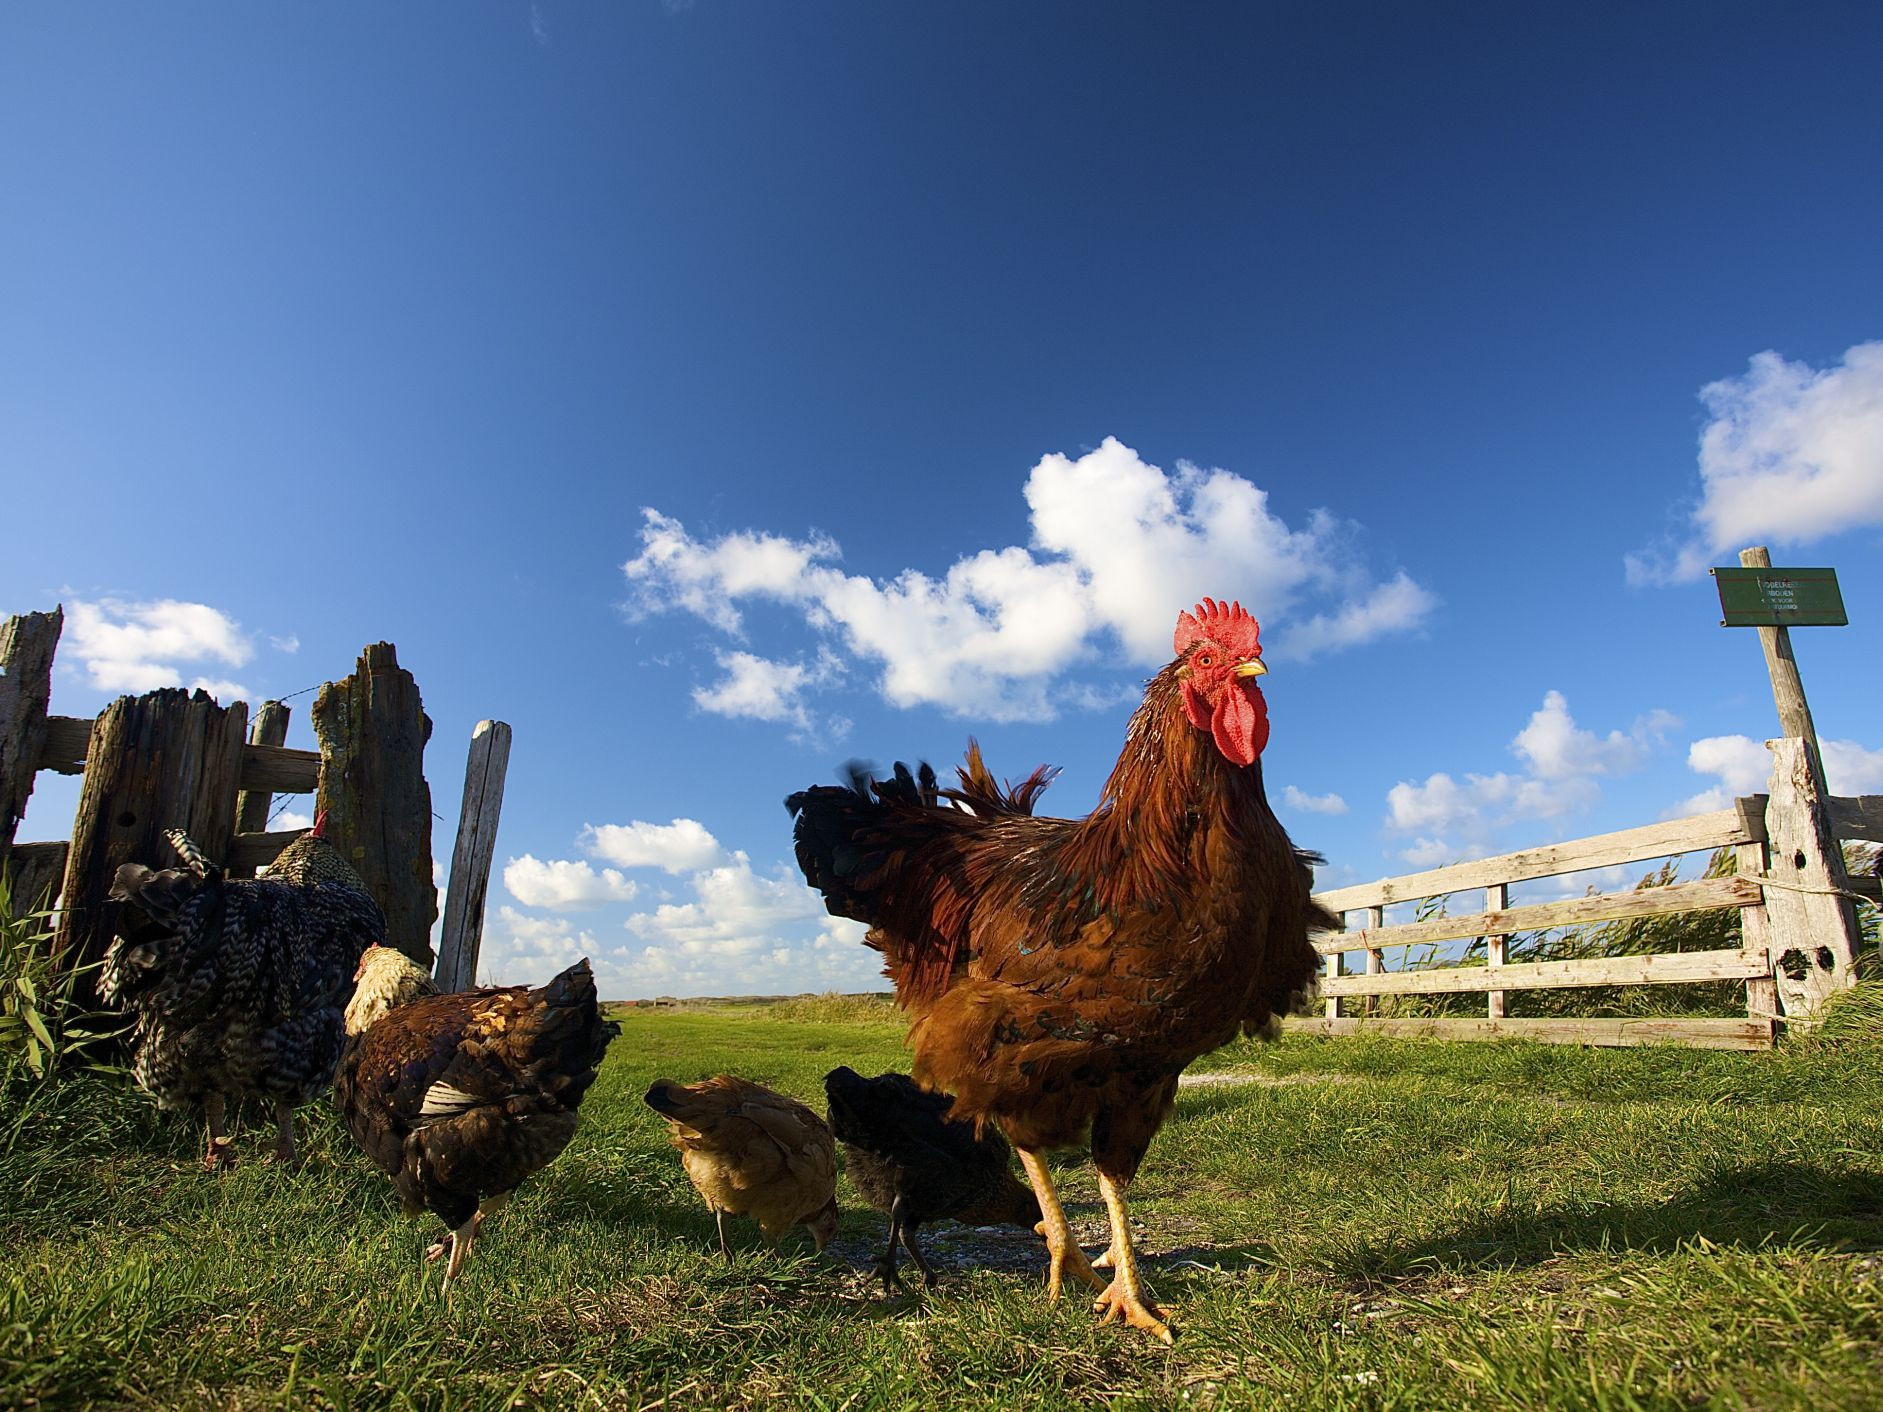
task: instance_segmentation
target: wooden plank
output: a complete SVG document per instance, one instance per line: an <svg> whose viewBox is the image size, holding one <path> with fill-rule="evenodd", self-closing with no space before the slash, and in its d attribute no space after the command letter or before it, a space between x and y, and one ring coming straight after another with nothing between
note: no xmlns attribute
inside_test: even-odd
<svg viewBox="0 0 1883 1412"><path fill-rule="evenodd" d="M1 864L8 876L14 915L41 910L55 906L61 889L70 843L58 841L14 845L8 857Z"/></svg>
<svg viewBox="0 0 1883 1412"><path fill-rule="evenodd" d="M52 665L63 623L62 608L50 612L10 616L0 623L0 863L6 859L32 792L47 729Z"/></svg>
<svg viewBox="0 0 1883 1412"><path fill-rule="evenodd" d="M271 865L289 843L302 836L303 830L244 832L235 834L230 843L227 858L228 869L233 876L253 877L260 868Z"/></svg>
<svg viewBox="0 0 1883 1412"><path fill-rule="evenodd" d="M1637 918L1713 908L1754 906L1762 898L1758 884L1737 877L1727 876L1627 892L1596 895L1504 909L1494 913L1469 914L1358 932L1322 933L1312 939L1320 951L1410 945L1496 934L1508 934L1602 921Z"/></svg>
<svg viewBox="0 0 1883 1412"><path fill-rule="evenodd" d="M238 795L236 825L237 836L259 834L266 831L274 794L269 788L246 787ZM282 747L290 722L290 708L278 701L264 701L259 709L250 730L249 745ZM233 843L227 865L230 875L237 877L253 877L256 865L246 865L235 860ZM246 773L247 754L244 759Z"/></svg>
<svg viewBox="0 0 1883 1412"><path fill-rule="evenodd" d="M47 731L42 745L38 768L65 775L82 774L94 720L87 718L48 716Z"/></svg>
<svg viewBox="0 0 1883 1412"><path fill-rule="evenodd" d="M1883 843L1883 795L1834 796L1827 800L1833 831L1841 839L1861 839L1872 842Z"/></svg>
<svg viewBox="0 0 1883 1412"><path fill-rule="evenodd" d="M475 728L468 756L463 797L450 874L435 979L441 990L453 993L474 986L489 879L491 874L512 734L509 724L486 719Z"/></svg>
<svg viewBox="0 0 1883 1412"><path fill-rule="evenodd" d="M1727 809L1385 879L1315 894L1315 900L1336 913L1376 905L1388 905L1456 892L1657 858L1746 841L1737 810Z"/></svg>
<svg viewBox="0 0 1883 1412"><path fill-rule="evenodd" d="M84 965L100 960L115 931L120 906L106 900L117 867L136 861L155 867L173 866L176 856L162 835L171 827L185 829L212 859L226 856L232 833L247 715L246 702L221 707L205 692L168 688L139 697L120 697L96 719L86 757L94 764L85 771L63 886L63 904L53 949L65 965Z"/></svg>
<svg viewBox="0 0 1883 1412"><path fill-rule="evenodd" d="M1527 1039L1545 1043L1567 1043L1606 1046L1630 1046L1666 1043L1694 1048L1752 1050L1772 1047L1771 1022L1736 1018L1594 1018L1572 1019L1536 1018L1497 1020L1470 1018L1392 1019L1346 1019L1331 1021L1316 1017L1291 1017L1282 1022L1285 1032L1326 1035L1376 1034L1392 1037L1455 1040Z"/></svg>
<svg viewBox="0 0 1883 1412"><path fill-rule="evenodd" d="M265 745L251 745L244 748L241 782L244 789L296 794L315 792L319 787L322 758L320 752Z"/></svg>
<svg viewBox="0 0 1883 1412"><path fill-rule="evenodd" d="M349 679L324 685L315 697L311 719L325 764L320 771L316 812L329 814L329 834L379 903L387 920L387 941L429 971L433 960L430 933L438 912L431 843L431 794L423 773L423 751L432 729L412 675L398 665L394 645L381 642L365 647Z"/></svg>
<svg viewBox="0 0 1883 1412"><path fill-rule="evenodd" d="M1774 759L1771 794L1767 812L1767 875L1771 880L1764 901L1769 921L1773 974L1782 1013L1788 1018L1809 1018L1831 994L1853 985L1861 936L1852 902L1842 894L1847 887L1840 851L1817 785L1811 755L1803 740L1789 738L1767 742Z"/></svg>
<svg viewBox="0 0 1883 1412"><path fill-rule="evenodd" d="M268 745L245 745L242 761L241 785L244 789L288 793L310 793L317 789L321 759L319 752ZM93 723L92 719L57 716L48 716L46 738L40 753L38 768L68 775L83 773Z"/></svg>
<svg viewBox="0 0 1883 1412"><path fill-rule="evenodd" d="M1596 986L1673 984L1764 976L1770 973L1770 959L1765 949L1734 949L1681 953L1664 953L1513 964L1497 968L1477 966L1437 966L1382 974L1323 979L1323 988L1329 995L1448 994L1488 991L1493 985L1504 990L1553 989Z"/></svg>

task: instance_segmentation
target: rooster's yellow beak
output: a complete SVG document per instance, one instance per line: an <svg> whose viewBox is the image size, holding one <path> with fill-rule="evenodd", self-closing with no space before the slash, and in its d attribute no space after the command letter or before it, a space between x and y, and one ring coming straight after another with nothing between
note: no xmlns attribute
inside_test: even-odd
<svg viewBox="0 0 1883 1412"><path fill-rule="evenodd" d="M1237 665L1233 670L1233 675L1240 678L1249 678L1266 674L1268 669L1259 659L1253 659Z"/></svg>

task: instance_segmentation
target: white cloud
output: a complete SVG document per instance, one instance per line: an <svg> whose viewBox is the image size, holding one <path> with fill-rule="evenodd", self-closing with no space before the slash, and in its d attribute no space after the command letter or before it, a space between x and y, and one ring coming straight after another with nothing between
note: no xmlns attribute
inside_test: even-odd
<svg viewBox="0 0 1883 1412"><path fill-rule="evenodd" d="M224 679L214 679L198 676L189 683L192 690L202 690L217 700L219 704L226 705L236 701L245 701L249 699L250 694L247 688L240 683Z"/></svg>
<svg viewBox="0 0 1883 1412"><path fill-rule="evenodd" d="M1677 817L1729 807L1735 798L1769 791L1771 756L1765 744L1741 734L1698 739L1689 746L1688 765L1696 774L1717 776L1719 783L1674 805L1667 817ZM1855 795L1883 792L1883 750L1870 750L1851 740L1821 740L1820 746L1827 786L1833 795Z"/></svg>
<svg viewBox="0 0 1883 1412"><path fill-rule="evenodd" d="M1291 808L1307 812L1334 815L1340 815L1348 812L1349 806L1339 794L1333 793L1317 796L1309 795L1290 783L1284 787L1282 794L1284 803Z"/></svg>
<svg viewBox="0 0 1883 1412"><path fill-rule="evenodd" d="M1384 585L1371 582L1354 551L1355 527L1319 510L1296 530L1268 511L1266 492L1238 475L1181 463L1169 474L1109 437L1079 459L1049 454L1036 463L1024 487L1032 525L1032 546L983 549L958 559L939 579L913 566L884 581L841 571L837 543L819 533L800 540L747 530L703 542L658 509L645 510L641 552L624 565L638 615L681 608L741 642L747 629L737 600L763 600L787 606L821 637L834 665L789 682L753 687L740 654L720 653L724 681L695 693L706 710L715 692L729 692L727 713L796 722L803 691L835 678L846 664L837 651L874 667L880 695L895 706L930 705L996 720L1047 719L1094 696L1090 684L1062 684L1061 674L1088 661L1155 666L1168 659L1175 615L1205 595L1234 598L1284 627L1276 634L1276 653L1300 657L1420 626L1436 600L1402 571Z"/></svg>
<svg viewBox="0 0 1883 1412"><path fill-rule="evenodd" d="M1634 582L1667 582L1696 578L1730 551L1755 543L1802 545L1854 527L1883 524L1883 342L1867 342L1848 348L1841 364L1819 371L1769 350L1752 357L1747 374L1709 384L1699 393L1711 416L1700 439L1701 498L1680 541L1627 558L1628 577Z"/></svg>
<svg viewBox="0 0 1883 1412"><path fill-rule="evenodd" d="M726 854L712 834L696 820L679 818L664 826L636 820L626 825L585 825L578 843L590 855L623 867L653 867L677 874L716 866Z"/></svg>
<svg viewBox="0 0 1883 1412"><path fill-rule="evenodd" d="M312 828L314 822L312 816L293 810L285 810L273 817L268 826L270 831L305 831Z"/></svg>
<svg viewBox="0 0 1883 1412"><path fill-rule="evenodd" d="M630 901L637 895L638 886L615 869L603 869L598 873L585 862L556 860L543 861L527 854L507 860L503 874L505 888L519 901L526 905L561 912L583 910L609 903Z"/></svg>
<svg viewBox="0 0 1883 1412"><path fill-rule="evenodd" d="M1678 718L1658 709L1637 720L1627 734L1615 729L1605 737L1577 728L1561 691L1548 691L1543 704L1511 744L1514 751L1529 764L1534 774L1543 779L1559 779L1580 775L1621 775L1638 768L1652 746L1662 741L1668 729L1678 725Z"/></svg>
<svg viewBox="0 0 1883 1412"><path fill-rule="evenodd" d="M292 654L298 652L300 645L299 637L291 634L286 636L270 636L268 640L275 649L283 653Z"/></svg>
<svg viewBox="0 0 1883 1412"><path fill-rule="evenodd" d="M774 661L740 650L714 652L723 676L718 682L696 688L691 697L701 710L728 717L790 723L796 736L814 740L842 736L850 722L842 717L818 718L803 701L806 690L843 676L841 660L825 646L811 662Z"/></svg>
<svg viewBox="0 0 1883 1412"><path fill-rule="evenodd" d="M65 610L70 644L89 675L92 686L102 691L140 693L183 684L182 663L213 661L239 667L251 659L254 647L233 619L209 605L172 600L132 601L109 598L96 601L72 601ZM199 676L193 684L229 700L246 696L246 691L236 683Z"/></svg>
<svg viewBox="0 0 1883 1412"><path fill-rule="evenodd" d="M1628 732L1613 730L1604 736L1577 727L1562 693L1552 690L1511 742L1510 750L1529 767L1522 773L1466 774L1461 782L1448 772L1434 772L1422 782L1402 781L1388 791L1385 825L1392 832L1421 835L1401 856L1423 867L1435 858L1452 859L1486 854L1492 834L1515 823L1563 818L1590 809L1601 796L1600 777L1621 775L1639 768L1677 719L1658 709L1637 719Z"/></svg>

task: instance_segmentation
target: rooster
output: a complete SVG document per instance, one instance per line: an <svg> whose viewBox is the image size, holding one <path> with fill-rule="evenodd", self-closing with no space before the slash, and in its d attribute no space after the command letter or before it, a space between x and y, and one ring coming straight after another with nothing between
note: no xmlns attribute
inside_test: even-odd
<svg viewBox="0 0 1883 1412"><path fill-rule="evenodd" d="M185 866L157 871L138 863L120 866L108 897L126 907L100 973L100 993L133 1016L134 1077L166 1107L201 1106L209 1132L203 1165L212 1170L232 1166L235 1156L224 1125L228 1097L257 1096L274 1102L277 1126L276 1157L287 1164L296 1161L292 1111L327 1088L344 1039L342 1012L358 957L386 933L383 914L353 869L325 837L325 813L281 853L266 880L231 880L179 829L165 835Z"/></svg>
<svg viewBox="0 0 1883 1412"><path fill-rule="evenodd" d="M820 1254L837 1229L835 1144L828 1124L811 1109L756 1082L724 1074L688 1086L660 1078L644 1094L647 1105L668 1120L671 1144L679 1151L686 1174L715 1217L721 1253L729 1263L733 1259L725 1228L726 1215L750 1216L758 1223L765 1245L774 1250L792 1225L805 1224Z"/></svg>
<svg viewBox="0 0 1883 1412"><path fill-rule="evenodd" d="M333 1085L345 1126L361 1149L391 1177L409 1215L428 1209L442 1220L447 1233L426 1251L429 1261L448 1254L441 1289L458 1277L485 1219L499 1210L522 1181L560 1155L577 1130L577 1110L620 1026L601 1017L592 970L585 958L536 990L518 986L438 994L423 971L395 950L376 947L361 961L355 998L347 1011L348 1038Z"/></svg>
<svg viewBox="0 0 1883 1412"><path fill-rule="evenodd" d="M928 1287L937 1277L920 1252L914 1234L922 1223L949 1217L966 1223L1034 1226L1042 1217L1036 1197L1011 1171L1009 1147L994 1128L977 1133L972 1123L947 1119L951 1096L927 1092L905 1075L889 1072L867 1080L846 1066L828 1072L825 1081L831 1127L846 1156L846 1172L870 1205L889 1217L888 1245L875 1265L887 1291L901 1286L895 1250L900 1240Z"/></svg>
<svg viewBox="0 0 1883 1412"><path fill-rule="evenodd" d="M1032 817L1030 804L1050 776L1039 770L1015 791L999 792L973 753L958 788L936 803L909 772L863 787L817 786L790 796L798 861L832 913L866 922L910 1022L915 1077L928 1089L955 1094L952 1116L998 1125L1012 1142L1039 1199L1050 1256L1049 1299L1056 1299L1068 1273L1099 1291L1094 1311L1171 1341L1170 1326L1145 1289L1127 1219L1126 1194L1152 1138L1172 1111L1179 1073L1196 1058L1241 1033L1265 1031L1312 989L1319 962L1309 934L1339 924L1310 898L1314 856L1295 849L1266 801L1259 762L1269 734L1258 623L1239 605L1206 600L1177 619L1173 660L1150 681L1096 810L1080 821ZM1102 1280L1073 1239L1042 1154L1088 1138L1111 1226L1111 1281Z"/></svg>

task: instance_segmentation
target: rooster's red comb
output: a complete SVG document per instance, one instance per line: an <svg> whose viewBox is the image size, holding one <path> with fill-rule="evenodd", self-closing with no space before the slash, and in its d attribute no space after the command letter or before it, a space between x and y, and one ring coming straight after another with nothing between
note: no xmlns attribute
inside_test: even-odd
<svg viewBox="0 0 1883 1412"><path fill-rule="evenodd" d="M330 811L320 809L310 831L313 837L324 839Z"/></svg>
<svg viewBox="0 0 1883 1412"><path fill-rule="evenodd" d="M1238 602L1221 603L1206 597L1193 611L1179 613L1174 635L1174 649L1179 655L1198 639L1208 639L1227 651L1242 657L1260 656L1259 624Z"/></svg>

